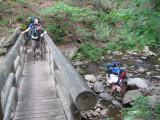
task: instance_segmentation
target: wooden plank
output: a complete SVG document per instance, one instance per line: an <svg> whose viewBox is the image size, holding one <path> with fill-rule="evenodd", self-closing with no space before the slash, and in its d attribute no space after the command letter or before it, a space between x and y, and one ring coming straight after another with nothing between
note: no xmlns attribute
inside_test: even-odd
<svg viewBox="0 0 160 120"><path fill-rule="evenodd" d="M52 116L41 117L27 118L22 119L24 120L66 120L66 119L65 115L50 115ZM21 119L13 119L16 120L23 120Z"/></svg>
<svg viewBox="0 0 160 120"><path fill-rule="evenodd" d="M17 111L16 114L15 119L22 119L22 120L26 118L30 118L39 117L50 116L60 114L65 114L61 112L63 112L63 110L58 108L53 110L52 108L52 111L47 111L43 110L42 112L35 113L34 114L32 110L30 113L28 110L28 113L23 112L25 113L21 112L19 115ZM43 107L42 109L44 109Z"/></svg>

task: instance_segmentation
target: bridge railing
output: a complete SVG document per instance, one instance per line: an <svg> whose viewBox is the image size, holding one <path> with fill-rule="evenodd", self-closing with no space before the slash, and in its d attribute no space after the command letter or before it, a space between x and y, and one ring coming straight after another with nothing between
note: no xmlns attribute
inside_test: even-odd
<svg viewBox="0 0 160 120"><path fill-rule="evenodd" d="M55 79L57 83L57 88L59 92L58 92L62 101L62 104L64 108L66 113L69 120L71 119L78 120L78 113L80 113L80 111L85 111L91 109L95 106L97 102L97 98L95 94L93 92L88 86L85 81L81 76L75 69L68 61L66 58L60 51L56 46L53 41L48 35L49 34L45 34L44 37L45 40L47 45L48 57L50 69L51 73ZM69 115L73 114L72 115L72 116ZM68 104L68 108L67 106Z"/></svg>
<svg viewBox="0 0 160 120"><path fill-rule="evenodd" d="M1 94L0 99L0 119L6 120L10 120L12 116L13 117L14 117L15 109L16 111L16 106L18 98L18 91L19 89L22 76L22 72L25 60L26 47L25 44L24 35L22 34L21 33L14 45L4 59L5 60L1 63L0 64L0 90Z"/></svg>

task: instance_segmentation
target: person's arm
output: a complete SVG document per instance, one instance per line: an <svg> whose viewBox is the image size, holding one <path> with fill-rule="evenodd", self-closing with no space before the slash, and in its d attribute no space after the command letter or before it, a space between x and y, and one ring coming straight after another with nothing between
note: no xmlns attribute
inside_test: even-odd
<svg viewBox="0 0 160 120"><path fill-rule="evenodd" d="M44 34L48 33L47 32L43 30L43 33L39 36L43 37L44 35Z"/></svg>
<svg viewBox="0 0 160 120"><path fill-rule="evenodd" d="M24 31L21 32L24 33L25 33L29 31L30 29L30 27L29 27Z"/></svg>

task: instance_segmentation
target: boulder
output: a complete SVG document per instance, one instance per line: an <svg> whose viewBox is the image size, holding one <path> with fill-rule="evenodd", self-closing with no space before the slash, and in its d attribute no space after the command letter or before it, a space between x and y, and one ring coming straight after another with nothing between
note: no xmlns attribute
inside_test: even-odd
<svg viewBox="0 0 160 120"><path fill-rule="evenodd" d="M129 78L131 79L127 79L127 84L130 89L144 88L147 88L148 86L148 85L145 79L139 78Z"/></svg>
<svg viewBox="0 0 160 120"><path fill-rule="evenodd" d="M123 53L119 51L115 51L114 53L113 51L113 55L122 55Z"/></svg>
<svg viewBox="0 0 160 120"><path fill-rule="evenodd" d="M120 102L116 100L112 100L112 104L117 108L122 108L122 104Z"/></svg>
<svg viewBox="0 0 160 120"><path fill-rule="evenodd" d="M96 77L93 75L85 75L84 77L87 82L95 82L96 81Z"/></svg>
<svg viewBox="0 0 160 120"><path fill-rule="evenodd" d="M91 88L93 88L94 84L94 83L87 82L88 86Z"/></svg>
<svg viewBox="0 0 160 120"><path fill-rule="evenodd" d="M97 93L102 93L104 91L104 87L103 83L99 82L95 82L94 85L93 90Z"/></svg>
<svg viewBox="0 0 160 120"><path fill-rule="evenodd" d="M127 104L135 100L136 99L136 95L137 96L141 93L140 90L131 90L129 91L125 94L123 99L122 100L123 104Z"/></svg>
<svg viewBox="0 0 160 120"><path fill-rule="evenodd" d="M101 98L107 101L111 102L113 98L112 96L111 96L107 93L101 93L100 96Z"/></svg>
<svg viewBox="0 0 160 120"><path fill-rule="evenodd" d="M101 109L99 108L98 107L95 111L99 113L101 112Z"/></svg>
<svg viewBox="0 0 160 120"><path fill-rule="evenodd" d="M102 110L101 110L100 114L103 116L106 116L108 111L110 110L107 108Z"/></svg>

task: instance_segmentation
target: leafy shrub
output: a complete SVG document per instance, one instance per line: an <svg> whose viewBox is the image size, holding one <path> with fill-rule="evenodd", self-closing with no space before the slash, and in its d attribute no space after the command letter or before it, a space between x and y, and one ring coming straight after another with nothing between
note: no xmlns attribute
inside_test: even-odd
<svg viewBox="0 0 160 120"><path fill-rule="evenodd" d="M0 26L3 27L4 27L9 24L9 20L5 18L2 18L0 21Z"/></svg>
<svg viewBox="0 0 160 120"><path fill-rule="evenodd" d="M157 107L155 111L155 109L152 108L149 101L149 97L145 97L141 94L137 96L136 100L133 100L135 101L130 104L134 107L128 108L123 108L120 110L121 114L122 115L120 115L122 119L126 118L133 119L139 117L145 119L155 119L157 117L157 113L155 112L160 112L159 110L159 106ZM158 109L158 111L156 111L157 109Z"/></svg>
<svg viewBox="0 0 160 120"><path fill-rule="evenodd" d="M64 37L62 37L64 33L63 32L63 31L60 26L60 25L55 22L47 22L49 23L45 24L45 30L50 32L50 34L53 38L54 36L54 40L55 42L59 42L64 39L62 38Z"/></svg>
<svg viewBox="0 0 160 120"><path fill-rule="evenodd" d="M96 59L101 56L105 53L106 48L100 48L95 46L95 45L88 43L85 44L79 47L81 52L82 53L78 53L78 58L88 58L93 60Z"/></svg>

